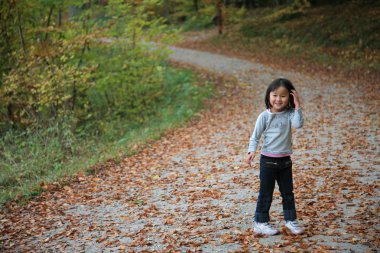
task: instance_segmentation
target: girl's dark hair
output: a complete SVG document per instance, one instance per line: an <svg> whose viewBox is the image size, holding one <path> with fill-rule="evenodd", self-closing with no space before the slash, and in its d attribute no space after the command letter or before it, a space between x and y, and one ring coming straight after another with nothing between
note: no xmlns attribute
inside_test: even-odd
<svg viewBox="0 0 380 253"><path fill-rule="evenodd" d="M266 108L269 109L271 108L270 101L270 92L271 92L277 89L282 86L283 87L285 87L288 91L290 93L295 89L293 85L288 79L280 78L275 80L268 86L265 97L265 100ZM294 99L292 95L289 95L289 103L288 108L295 108Z"/></svg>

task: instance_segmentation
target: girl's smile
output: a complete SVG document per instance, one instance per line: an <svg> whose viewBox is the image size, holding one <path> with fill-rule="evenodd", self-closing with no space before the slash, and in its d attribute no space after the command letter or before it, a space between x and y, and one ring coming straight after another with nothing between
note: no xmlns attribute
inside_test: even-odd
<svg viewBox="0 0 380 253"><path fill-rule="evenodd" d="M271 112L281 112L285 110L288 107L289 103L289 97L290 95L288 91L285 87L281 86L280 87L270 93L270 97L269 99L271 107Z"/></svg>

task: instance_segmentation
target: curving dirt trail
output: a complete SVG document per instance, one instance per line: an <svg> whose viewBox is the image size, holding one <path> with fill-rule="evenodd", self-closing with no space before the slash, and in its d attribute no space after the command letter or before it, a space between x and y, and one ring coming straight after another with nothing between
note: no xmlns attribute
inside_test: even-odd
<svg viewBox="0 0 380 253"><path fill-rule="evenodd" d="M379 196L380 175L379 144L380 137L379 118L379 93L375 84L369 85L341 82L273 69L261 64L210 53L172 47L173 52L171 60L185 63L237 79L217 78L226 88L219 88L219 98L209 102L209 108L198 115L198 119L185 127L170 131L158 141L134 156L127 158L118 164L110 162L96 175L85 177L80 175L68 186L44 194L39 198L22 207L10 206L7 212L0 213L0 251L5 252L246 252L331 252L375 252L380 247ZM268 84L274 79L281 76L292 80L302 97L305 121L304 127L294 132L293 170L298 216L307 229L304 235L292 236L285 233L269 237L256 237L252 230L255 205L258 193L258 156L252 168L245 167L244 162L248 141L258 115L264 108L263 95ZM281 199L276 188L271 212L272 222L278 229L282 227Z"/></svg>

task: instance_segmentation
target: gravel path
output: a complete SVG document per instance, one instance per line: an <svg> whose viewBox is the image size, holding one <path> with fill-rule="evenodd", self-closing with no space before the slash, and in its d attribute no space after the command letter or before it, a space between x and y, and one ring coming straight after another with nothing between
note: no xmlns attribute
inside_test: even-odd
<svg viewBox="0 0 380 253"><path fill-rule="evenodd" d="M200 115L200 120L184 128L174 130L142 152L115 165L106 165L101 174L84 178L79 177L77 182L47 196L45 202L33 202L15 210L13 214L1 214L1 225L0 250L15 252L27 251L50 252L226 252L294 252L301 251L330 252L375 252L379 246L379 177L380 165L378 144L380 139L378 90L367 86L349 83L339 83L298 73L285 72L272 69L260 64L209 53L177 48L173 48L172 60L183 62L235 77L242 84L235 89L231 89L208 110ZM305 124L303 128L294 132L294 179L298 216L307 229L303 236L292 236L285 233L269 237L257 237L252 232L253 220L259 185L257 157L253 167L249 168L243 164L250 134L253 129L256 118L264 108L263 95L268 84L280 75L292 80L302 97L304 106ZM277 188L271 210L272 223L280 229L282 225L281 201ZM14 230L12 225L24 225L24 230Z"/></svg>
<svg viewBox="0 0 380 253"><path fill-rule="evenodd" d="M173 52L173 54L169 57L173 60L190 64L226 74L233 75L237 75L251 69L262 70L267 70L273 72L270 68L264 66L264 65L226 56L205 52L189 49L170 47Z"/></svg>

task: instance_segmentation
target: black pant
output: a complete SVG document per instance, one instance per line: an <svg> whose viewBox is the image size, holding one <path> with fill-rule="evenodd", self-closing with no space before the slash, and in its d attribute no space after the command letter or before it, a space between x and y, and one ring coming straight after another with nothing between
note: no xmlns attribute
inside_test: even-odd
<svg viewBox="0 0 380 253"><path fill-rule="evenodd" d="M275 181L277 181L282 198L283 209L284 213L284 219L287 221L292 221L296 219L296 214L294 197L293 190L292 167L292 162L290 157L274 158L261 155L260 160L260 190L257 203L255 217L256 222L269 222L269 211L272 201L274 188L275 186Z"/></svg>

